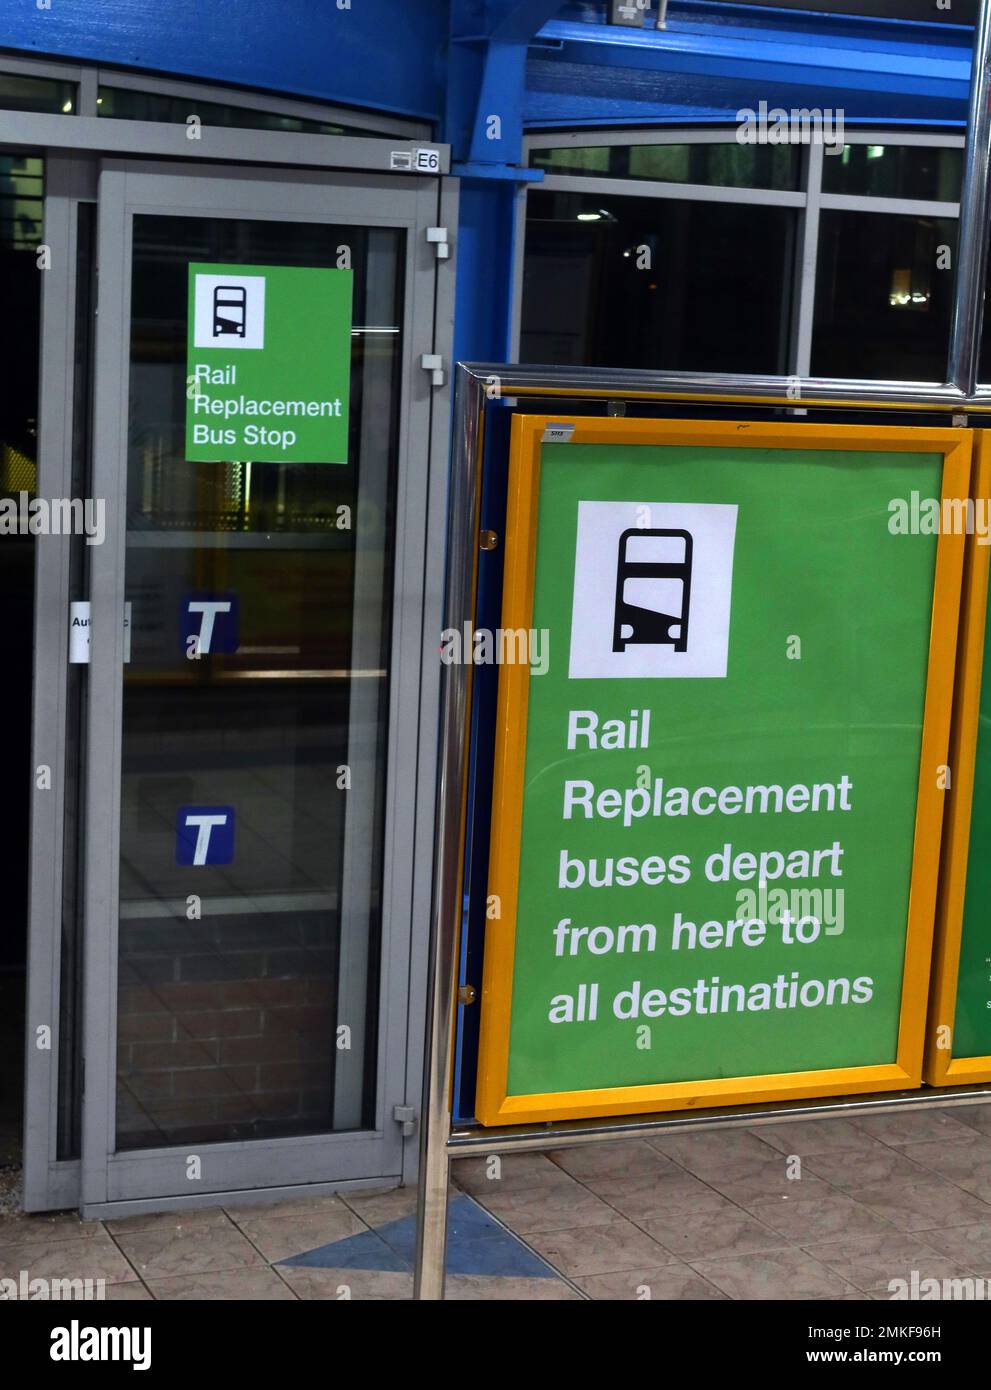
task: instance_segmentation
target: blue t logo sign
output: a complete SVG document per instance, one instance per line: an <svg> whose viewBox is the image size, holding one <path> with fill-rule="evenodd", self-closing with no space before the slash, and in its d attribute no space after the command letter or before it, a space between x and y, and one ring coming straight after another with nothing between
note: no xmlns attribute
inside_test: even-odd
<svg viewBox="0 0 991 1390"><path fill-rule="evenodd" d="M192 650L198 656L235 653L239 646L239 601L235 593L192 593L183 598L180 619L180 634L183 647L187 654Z"/></svg>
<svg viewBox="0 0 991 1390"><path fill-rule="evenodd" d="M176 827L176 864L188 866L199 866L229 864L234 859L235 811L232 806L185 806L178 809Z"/></svg>

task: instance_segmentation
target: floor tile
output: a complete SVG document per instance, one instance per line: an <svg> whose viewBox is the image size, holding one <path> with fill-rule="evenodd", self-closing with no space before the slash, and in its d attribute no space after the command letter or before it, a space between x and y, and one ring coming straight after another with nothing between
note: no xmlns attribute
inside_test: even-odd
<svg viewBox="0 0 991 1390"><path fill-rule="evenodd" d="M643 1229L663 1247L679 1258L690 1261L720 1255L727 1256L788 1245L786 1238L745 1213L735 1209L728 1212L689 1212L664 1220L648 1220L643 1223Z"/></svg>
<svg viewBox="0 0 991 1390"><path fill-rule="evenodd" d="M725 1301L727 1296L687 1265L678 1262L658 1267L579 1277L574 1282L593 1299L615 1301Z"/></svg>
<svg viewBox="0 0 991 1390"><path fill-rule="evenodd" d="M971 1225L957 1226L941 1230L933 1230L926 1233L925 1240L932 1248L978 1272L991 1269L991 1219Z"/></svg>
<svg viewBox="0 0 991 1390"><path fill-rule="evenodd" d="M706 1180L712 1188L733 1202L749 1210L753 1204L777 1198L789 1200L792 1204L821 1198L831 1190L825 1181L812 1172L808 1162L802 1161L800 1177L789 1177L794 1165L782 1154L769 1160L750 1163L741 1163L730 1168L725 1175L713 1172L707 1175Z"/></svg>
<svg viewBox="0 0 991 1390"><path fill-rule="evenodd" d="M799 1249L788 1248L769 1251L759 1251L741 1257L692 1261L694 1269L733 1300L801 1300L833 1297L852 1292L852 1286L836 1270L823 1265Z"/></svg>
<svg viewBox="0 0 991 1390"><path fill-rule="evenodd" d="M294 1293L273 1270L267 1267L260 1267L161 1279L149 1279L148 1286L156 1301L194 1300L263 1301L295 1301Z"/></svg>
<svg viewBox="0 0 991 1390"><path fill-rule="evenodd" d="M233 1224L223 1209L210 1208L139 1215L108 1220L104 1223L107 1230L114 1236L150 1231L175 1230L191 1231L216 1228L231 1229Z"/></svg>
<svg viewBox="0 0 991 1390"><path fill-rule="evenodd" d="M902 1112L860 1118L857 1122L858 1127L874 1138L894 1147L924 1142L928 1140L943 1140L949 1142L966 1137L968 1128L950 1109L937 1109Z"/></svg>
<svg viewBox="0 0 991 1390"><path fill-rule="evenodd" d="M991 1206L952 1183L931 1175L926 1179L893 1179L886 1183L850 1190L849 1195L881 1216L902 1231L922 1231L956 1225L972 1224L991 1217Z"/></svg>
<svg viewBox="0 0 991 1390"><path fill-rule="evenodd" d="M806 1158L819 1154L864 1151L872 1147L872 1138L853 1122L836 1119L821 1119L762 1127L756 1131L765 1142L785 1154Z"/></svg>
<svg viewBox="0 0 991 1390"><path fill-rule="evenodd" d="M889 1234L860 1236L836 1241L808 1243L804 1248L806 1253L819 1262L832 1268L851 1284L865 1292L875 1289L893 1277L908 1277L913 1268L926 1277L942 1277L951 1273L957 1266L955 1262L935 1250L921 1238L894 1231Z"/></svg>
<svg viewBox="0 0 991 1390"><path fill-rule="evenodd" d="M834 1190L824 1187L824 1192L816 1200L792 1201L787 1198L756 1203L747 1209L758 1219L796 1245L837 1237L885 1233L892 1229L889 1223L868 1208Z"/></svg>
<svg viewBox="0 0 991 1390"><path fill-rule="evenodd" d="M652 1268L665 1262L666 1252L638 1227L625 1220L615 1220L608 1224L589 1226L585 1225L553 1231L543 1231L528 1235L527 1242L555 1268L570 1278L587 1275L608 1273L645 1267Z"/></svg>
<svg viewBox="0 0 991 1390"><path fill-rule="evenodd" d="M339 1200L333 1207L325 1207L311 1214L286 1217L244 1212L238 1216L238 1227L267 1261L276 1262L311 1248L358 1234L366 1229L365 1224Z"/></svg>
<svg viewBox="0 0 991 1390"><path fill-rule="evenodd" d="M845 1191L886 1182L894 1178L923 1179L927 1178L928 1170L911 1160L900 1150L876 1141L871 1147L857 1151L855 1162L847 1152L812 1155L803 1161L803 1173L811 1172L833 1186Z"/></svg>
<svg viewBox="0 0 991 1390"><path fill-rule="evenodd" d="M991 1203L991 1140L974 1133L970 1141L949 1143L931 1142L905 1146L902 1151L907 1157L925 1167L931 1175L936 1175Z"/></svg>
<svg viewBox="0 0 991 1390"><path fill-rule="evenodd" d="M448 1274L445 1285L445 1299L452 1301L582 1301L581 1296L562 1279L496 1278L474 1275L456 1275Z"/></svg>
<svg viewBox="0 0 991 1390"><path fill-rule="evenodd" d="M417 1191L414 1185L385 1192L343 1193L340 1199L366 1224L374 1227L415 1214L417 1205ZM458 1189L452 1184L449 1193L449 1205L460 1195Z"/></svg>
<svg viewBox="0 0 991 1390"><path fill-rule="evenodd" d="M337 1301L356 1300L410 1300L413 1293L413 1274L408 1271L386 1271L345 1268L310 1268L291 1266L280 1266L281 1274L300 1300L333 1300Z"/></svg>
<svg viewBox="0 0 991 1390"><path fill-rule="evenodd" d="M571 1149L551 1150L548 1155L557 1165L579 1181L587 1183L593 1179L610 1180L646 1174L657 1174L674 1170L676 1165L656 1148L642 1140L613 1143L593 1144Z"/></svg>
<svg viewBox="0 0 991 1390"><path fill-rule="evenodd" d="M600 1198L574 1181L571 1186L562 1188L556 1184L510 1193L479 1193L478 1200L511 1230L522 1236L535 1232L569 1228L578 1223L590 1226L608 1223L615 1219L615 1211Z"/></svg>
<svg viewBox="0 0 991 1390"><path fill-rule="evenodd" d="M678 1212L713 1210L733 1211L733 1203L696 1177L680 1169L656 1175L642 1175L624 1180L596 1183L593 1189L598 1196L621 1214L638 1223L648 1219L661 1219Z"/></svg>
<svg viewBox="0 0 991 1390"><path fill-rule="evenodd" d="M280 1269L297 1268L331 1268L370 1271L408 1273L411 1267L410 1262L384 1241L377 1231L364 1230L357 1234L287 1256L280 1264Z"/></svg>
<svg viewBox="0 0 991 1390"><path fill-rule="evenodd" d="M750 1131L739 1129L719 1131L706 1130L688 1134L667 1134L651 1138L648 1142L689 1171L704 1178L712 1170L724 1176L734 1163L752 1166L755 1160L769 1160L775 1150Z"/></svg>
<svg viewBox="0 0 991 1390"><path fill-rule="evenodd" d="M528 1190L534 1186L557 1182L568 1175L544 1153L523 1153L518 1155L506 1154L467 1158L454 1161L451 1166L452 1177L460 1189L479 1196L493 1189L506 1193L521 1190Z"/></svg>
<svg viewBox="0 0 991 1390"><path fill-rule="evenodd" d="M189 1277L193 1275L240 1269L263 1264L264 1258L233 1225L229 1230L218 1228L196 1229L162 1229L136 1233L118 1237L119 1246L145 1282L156 1278Z"/></svg>
<svg viewBox="0 0 991 1390"><path fill-rule="evenodd" d="M0 1215L0 1246L8 1244L44 1244L50 1242L74 1239L87 1239L100 1234L104 1230L100 1221L82 1220L76 1212L42 1213L28 1213L17 1211Z"/></svg>
<svg viewBox="0 0 991 1390"><path fill-rule="evenodd" d="M325 1211L339 1211L342 1204L350 1207L349 1194L340 1194L306 1198L302 1197L278 1202L241 1203L224 1208L228 1215L239 1226L242 1217L249 1221L258 1217L301 1217L316 1216ZM411 1195L415 1206L415 1188L372 1194L363 1194L367 1197L375 1195L384 1199L397 1195L407 1198Z"/></svg>
<svg viewBox="0 0 991 1390"><path fill-rule="evenodd" d="M991 1103L986 1103L967 1106L953 1106L950 1112L955 1119L983 1134L991 1136Z"/></svg>
<svg viewBox="0 0 991 1390"><path fill-rule="evenodd" d="M17 1279L21 1270L25 1270L30 1278L57 1279L104 1279L108 1284L131 1281L138 1277L131 1265L107 1234L103 1231L88 1239L0 1246L0 1277Z"/></svg>

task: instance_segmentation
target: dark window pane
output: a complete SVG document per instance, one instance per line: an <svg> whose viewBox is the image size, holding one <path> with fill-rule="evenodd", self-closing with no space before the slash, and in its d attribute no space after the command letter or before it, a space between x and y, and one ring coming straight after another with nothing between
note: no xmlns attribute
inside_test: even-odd
<svg viewBox="0 0 991 1390"><path fill-rule="evenodd" d="M522 315L521 361L637 368L785 373L796 220L794 209L748 205L532 192L529 196Z"/></svg>
<svg viewBox="0 0 991 1390"><path fill-rule="evenodd" d="M42 238L43 212L43 160L29 155L0 155L0 244L7 250L34 253Z"/></svg>
<svg viewBox="0 0 991 1390"><path fill-rule="evenodd" d="M82 1026L83 950L82 927L84 788L83 774L86 721L87 666L74 663L69 665L66 698L66 745L64 771L61 967L59 1001L58 1158L79 1158L81 1150L82 1106ZM88 497L91 493L91 421L95 290L96 204L78 204L73 408L72 497ZM81 535L71 538L69 565L70 602L85 600L89 592L88 568L89 548Z"/></svg>
<svg viewBox="0 0 991 1390"><path fill-rule="evenodd" d="M826 152L823 163L823 189L832 193L953 202L959 200L963 150L954 148L888 145L846 145L838 156Z"/></svg>
<svg viewBox="0 0 991 1390"><path fill-rule="evenodd" d="M940 263L950 261L955 251L957 224L954 220L842 211L824 211L821 218L818 272L812 348L813 375L900 380L941 381L945 378L953 281L951 268L939 269Z"/></svg>
<svg viewBox="0 0 991 1390"><path fill-rule="evenodd" d="M190 115L197 115L204 124L218 126L300 133L373 136L382 134L355 127L205 101L193 96L183 97L118 88L100 87L98 98L98 115L125 119L185 124Z"/></svg>
<svg viewBox="0 0 991 1390"><path fill-rule="evenodd" d="M530 166L552 173L651 180L655 181L735 187L754 187L791 191L799 187L800 151L798 146L743 145L729 141L725 144L659 144L539 149L531 153Z"/></svg>
<svg viewBox="0 0 991 1390"><path fill-rule="evenodd" d="M4 109L34 112L71 114L75 110L76 84L47 78L0 73L0 109Z"/></svg>

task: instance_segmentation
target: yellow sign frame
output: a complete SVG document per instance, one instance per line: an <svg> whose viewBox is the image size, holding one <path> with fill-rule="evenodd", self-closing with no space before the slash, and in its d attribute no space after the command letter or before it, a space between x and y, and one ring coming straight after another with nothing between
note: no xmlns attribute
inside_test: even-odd
<svg viewBox="0 0 991 1390"><path fill-rule="evenodd" d="M991 545L980 545L973 535L966 548L952 736L948 761L952 777L947 806L943 870L938 908L924 1079L934 1087L991 1081L991 1056L960 1058L953 1055L952 1041L955 1019L969 852L991 559ZM973 497L991 498L991 433L978 430L974 459Z"/></svg>
<svg viewBox="0 0 991 1390"><path fill-rule="evenodd" d="M893 1063L800 1072L523 1095L507 1094L530 667L519 663L501 667L499 677L488 895L501 901L501 919L486 923L475 1117L485 1126L565 1120L907 1089L921 1085L944 800L936 770L947 763L965 536L941 533L937 546L905 957L896 1059ZM972 432L966 429L785 423L726 422L516 415L512 422L501 626L528 630L532 625L541 445L546 427L568 421L576 444L687 445L940 453L943 457L941 499L966 497L969 491Z"/></svg>

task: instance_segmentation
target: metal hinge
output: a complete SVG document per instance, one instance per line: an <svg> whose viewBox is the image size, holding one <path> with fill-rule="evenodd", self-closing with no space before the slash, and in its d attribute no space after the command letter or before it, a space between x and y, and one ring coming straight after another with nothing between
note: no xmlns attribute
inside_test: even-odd
<svg viewBox="0 0 991 1390"><path fill-rule="evenodd" d="M393 1111L393 1118L400 1126L403 1137L410 1137L415 1133L417 1124L417 1114L414 1106L396 1105Z"/></svg>
<svg viewBox="0 0 991 1390"><path fill-rule="evenodd" d="M445 380L444 361L442 355L423 353L421 357L421 368L431 373L432 386L443 386Z"/></svg>
<svg viewBox="0 0 991 1390"><path fill-rule="evenodd" d="M447 227L427 227L426 232L427 242L435 246L435 255L438 260L449 258L450 254L448 231Z"/></svg>

